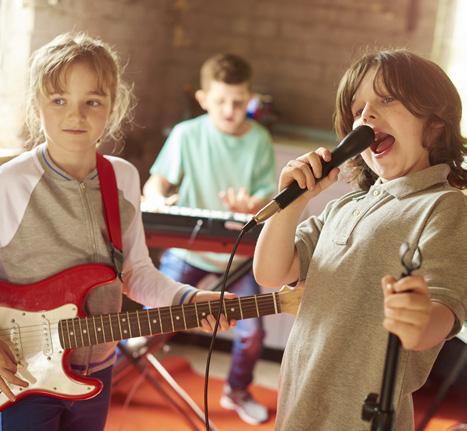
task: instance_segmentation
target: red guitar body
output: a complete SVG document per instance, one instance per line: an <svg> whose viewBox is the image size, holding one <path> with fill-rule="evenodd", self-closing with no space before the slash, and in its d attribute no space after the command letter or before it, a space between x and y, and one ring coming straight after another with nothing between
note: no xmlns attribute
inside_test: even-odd
<svg viewBox="0 0 467 431"><path fill-rule="evenodd" d="M0 340L8 344L18 363L18 376L30 384L27 388L11 385L12 390L18 400L32 394L45 395L64 399L77 400L90 398L98 394L103 387L100 381L75 374L71 369L68 358L71 350L61 347L58 331L58 321L84 315L83 306L87 294L95 287L115 280L115 272L111 267L98 264L85 264L68 269L36 283L25 285L16 285L0 280ZM0 411L13 403L0 391Z"/></svg>

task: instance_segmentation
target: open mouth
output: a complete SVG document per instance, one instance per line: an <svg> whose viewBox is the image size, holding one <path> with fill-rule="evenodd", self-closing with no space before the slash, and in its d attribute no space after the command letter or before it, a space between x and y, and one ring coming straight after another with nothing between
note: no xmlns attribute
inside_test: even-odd
<svg viewBox="0 0 467 431"><path fill-rule="evenodd" d="M381 154L387 152L393 145L395 141L395 139L392 135L388 134L381 133L377 133L375 137L374 142L370 146L371 151L375 154Z"/></svg>

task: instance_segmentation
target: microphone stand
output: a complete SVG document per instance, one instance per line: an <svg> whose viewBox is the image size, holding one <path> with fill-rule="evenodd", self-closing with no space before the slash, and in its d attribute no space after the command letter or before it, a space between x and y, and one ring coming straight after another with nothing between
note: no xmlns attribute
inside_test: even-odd
<svg viewBox="0 0 467 431"><path fill-rule="evenodd" d="M374 393L368 394L365 400L362 408L361 417L365 422L371 422L371 431L392 431L393 427L394 411L393 403L395 383L401 344L399 338L390 332L388 339L381 391L381 396L378 403L378 394ZM403 243L400 248L400 259L405 270L401 275L400 279L411 275L412 271L420 268L422 260L421 252L417 246L415 251L417 254L413 262L408 262L404 259L408 254L410 250L408 243Z"/></svg>

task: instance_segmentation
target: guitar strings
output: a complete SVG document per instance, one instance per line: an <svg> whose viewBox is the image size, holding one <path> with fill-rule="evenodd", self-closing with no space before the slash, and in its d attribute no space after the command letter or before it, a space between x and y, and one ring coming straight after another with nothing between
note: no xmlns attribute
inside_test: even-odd
<svg viewBox="0 0 467 431"><path fill-rule="evenodd" d="M142 310L127 312L117 312L99 315L80 316L71 317L54 321L47 320L47 322L55 323L64 320L83 319L81 320L101 318L100 316L107 318L129 317L138 319L142 315L147 315L148 312L156 314L156 318L159 313L169 316L177 312L186 313L186 312L198 309L198 315L202 312L209 312L209 305L213 308L219 304L219 301L210 301L201 303L185 304L177 306L171 306ZM272 304L270 294L266 294L267 298L262 295L257 296L255 301L255 296L247 297L241 297L241 307L242 311L247 310L251 310L256 308L256 303L258 303L258 308ZM230 310L232 304L236 308L238 308L238 299L230 299L225 301L226 308ZM38 324L22 326L21 328L37 327L42 325ZM13 328L0 330L0 334L10 331ZM47 311L42 311L42 313L47 313ZM33 313L41 313L39 312L30 312ZM203 306L207 309L202 309Z"/></svg>
<svg viewBox="0 0 467 431"><path fill-rule="evenodd" d="M88 332L79 332L79 337L83 343L80 347L96 344L100 344L117 341L121 339L130 338L141 335L135 335L128 333L123 337L119 337L116 339L106 340L106 334L96 330L99 326L104 331L111 326L121 335L125 328L130 332L135 332L135 328L126 328L132 325L142 323L153 330L153 325L149 322L147 312L155 314L156 315L151 317L159 317L159 311L163 321L165 319L169 330L167 332L164 324L162 326L164 330L153 332L153 335L176 332L176 330L192 329L201 326L199 325L185 328L175 329L175 325L171 325L171 321L176 315L177 311L182 312L199 309L205 306L206 310L198 310L198 317L197 321L206 317L201 314L205 312L209 313L208 303L199 303L196 308L194 304L188 304L172 307L164 307L139 311L124 313L113 313L102 315L80 317L74 317L52 321L47 321L51 331L58 330L58 323L61 321L73 321L76 319L81 322L85 321L86 331L90 325L91 327ZM271 296L274 294L266 294L254 297L241 297L241 305L242 313L246 315L250 312L255 312L252 317L258 317L257 312L261 307L264 311L265 305L269 306L271 313L262 313L265 314L272 314L276 312L276 308L271 305ZM35 339L33 345L38 345L37 338L44 331L44 324L36 324L21 327L21 345L27 347L31 339ZM236 313L240 316L238 304L238 299L225 300L227 312ZM0 337L5 337L10 338L11 332L14 328L12 327L8 329L0 330ZM72 335L68 334L68 338L73 340L76 344L76 333ZM218 306L219 301L209 301L211 306ZM115 326L113 321L118 320L120 315L120 326ZM96 321L96 318L100 320L100 316L107 321L102 326L102 321ZM96 332L102 333L100 338ZM142 316L146 323L141 321ZM123 317L127 323L122 322ZM104 341L98 341L102 337ZM234 307L235 311L229 310ZM23 330L28 327L30 330ZM74 326L71 322L74 331Z"/></svg>
<svg viewBox="0 0 467 431"><path fill-rule="evenodd" d="M137 312L129 312L128 315L124 313L114 313L99 315L93 315L80 317L79 316L56 320L47 320L47 326L57 324L61 321L69 321L72 326L73 322L77 323L78 321L90 323L94 327L95 325L104 326L115 326L115 321L119 322L125 326L128 326L128 321L132 325L139 322L148 323L148 316L146 311L139 311ZM185 318L190 316L186 316L186 311L179 309L180 313L173 311L165 310L161 310L160 315L162 320L166 320L169 326L171 326L171 320L181 315L185 314ZM259 300L257 308L255 303L242 306L242 313L245 315L252 311L256 313L257 309L265 310L265 305L269 306L271 312L275 312L275 308L269 304L262 304ZM34 325L21 326L21 335L40 332L44 329L44 324L32 324ZM197 315L200 320L204 318L211 312L208 309L204 310L199 310ZM236 313L240 318L241 314L237 309L231 310L231 307L227 307L227 314L230 314L229 318L232 318L232 314ZM0 330L0 336L4 336L11 333L15 326L6 329ZM148 310L153 315L149 314L149 319L155 317L159 318L159 312L155 313L153 310ZM100 321L101 315L104 322ZM31 328L31 330L24 330L27 328ZM160 327L159 319L157 323ZM175 331L174 327L171 332ZM260 317L253 315L252 317Z"/></svg>
<svg viewBox="0 0 467 431"><path fill-rule="evenodd" d="M202 325L188 326L183 325L179 326L175 323L176 315L165 310L165 312L161 312L161 320L166 323L161 325L159 318L156 324L152 323L145 312L140 312L137 316L134 311L128 315L114 314L102 315L104 322L101 321L100 316L75 317L53 321L48 321L47 328L53 329L57 328L60 321L69 321L71 328L66 324L64 329L67 333L67 338L71 338L76 343L76 334L84 341L83 345L89 345L89 339L91 345L117 341L121 339L131 338L142 335L141 333L133 335L134 332L138 332L141 325L150 329L150 332L144 335L153 335L176 332L200 327ZM25 344L31 339L36 340L44 331L44 324L36 324L21 327L20 334L21 343ZM264 311L264 304L259 303L257 308L255 303L242 307L242 313L250 317L259 317L257 312L261 307ZM115 339L105 340L109 337L104 333L108 331L122 335ZM0 337L8 337L11 333L12 328L0 331ZM229 309L227 312L231 319L233 313L237 313L239 320L240 314L237 309L233 312ZM197 322L205 318L203 311L199 311ZM275 308L271 307L267 310L271 312L262 314L275 314ZM75 327L81 322L79 330ZM158 313L153 317L160 317ZM95 332L102 334L97 336ZM102 337L104 341L98 341ZM72 336L71 332L76 332ZM205 311L209 314L209 310ZM92 340L96 340L95 344ZM125 330L129 332L124 333Z"/></svg>

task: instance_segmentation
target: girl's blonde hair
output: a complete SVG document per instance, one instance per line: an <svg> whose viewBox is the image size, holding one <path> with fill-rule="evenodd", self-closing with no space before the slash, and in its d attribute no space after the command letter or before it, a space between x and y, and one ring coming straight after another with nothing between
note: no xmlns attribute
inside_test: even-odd
<svg viewBox="0 0 467 431"><path fill-rule="evenodd" d="M130 115L133 99L132 90L121 78L122 69L117 54L107 44L100 40L89 36L83 33L65 33L56 37L50 42L34 52L30 61L30 67L29 86L27 99L26 122L30 135L29 143L33 146L39 144L44 138L37 107L37 101L39 94L48 95L55 92L60 93L64 90L66 74L70 66L78 62L84 62L94 69L97 76L98 90L104 92L109 91L111 100L111 112L104 135L99 140L111 139L119 142L123 136L121 129L124 120L130 121Z"/></svg>
<svg viewBox="0 0 467 431"><path fill-rule="evenodd" d="M351 108L354 95L368 71L374 68L378 71L373 85L376 93L382 95L381 82L392 97L398 100L416 117L426 119L424 147L428 150L431 165L442 163L448 164L451 170L448 179L452 186L462 189L467 188L467 170L462 166L467 153L466 140L461 134L460 125L462 110L461 99L454 85L444 71L435 63L404 49L395 49L366 54L354 63L345 73L338 88L334 124L338 136L342 137L351 131L354 119ZM367 190L376 181L376 176L365 163L360 155L348 162L351 173L351 179L355 180L362 189ZM441 133L433 139L429 139L431 124L442 124Z"/></svg>

